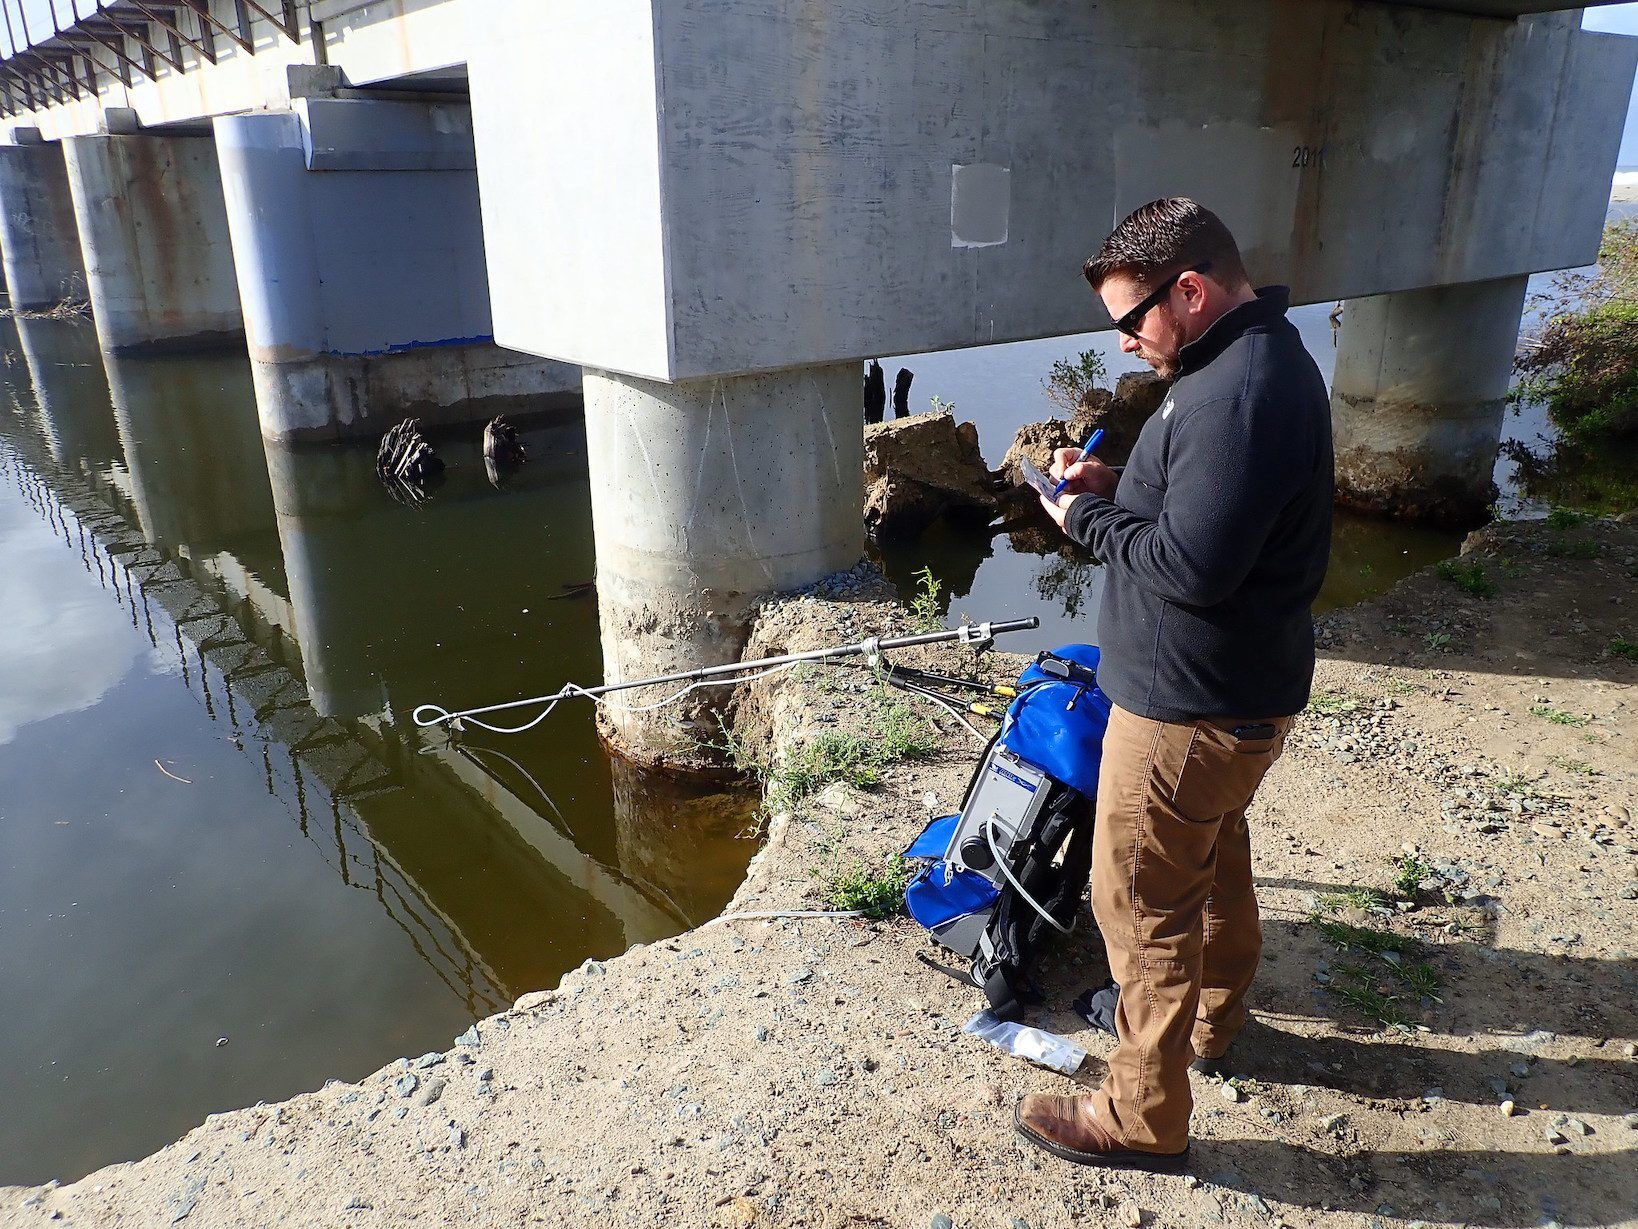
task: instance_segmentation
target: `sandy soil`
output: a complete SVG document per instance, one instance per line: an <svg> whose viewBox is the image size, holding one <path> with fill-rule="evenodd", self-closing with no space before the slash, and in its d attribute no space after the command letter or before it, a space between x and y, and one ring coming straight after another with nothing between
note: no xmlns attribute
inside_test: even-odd
<svg viewBox="0 0 1638 1229"><path fill-rule="evenodd" d="M1637 664L1611 646L1638 640L1638 526L1602 522L1586 528L1498 527L1469 545L1499 592L1481 599L1430 570L1325 624L1319 700L1266 784L1253 816L1268 948L1234 1089L1197 1075L1192 1173L1162 1178L1078 1169L1021 1145L1011 1135L1011 1105L1024 1091L1074 1087L959 1033L979 996L916 961L930 946L913 923L725 921L580 971L477 1026L447 1053L396 1062L365 1081L215 1117L159 1154L61 1188L0 1189L3 1225L528 1225L1047 1227L1076 1224L1385 1226L1419 1222L1501 1226L1638 1224L1638 831ZM734 910L814 908L821 890L812 869L900 849L936 806L957 801L975 756L971 737L943 718L949 750L931 762L901 767L868 793L836 785L794 815L777 817ZM785 676L746 701L740 726L749 743L783 747L856 722L865 698L848 679ZM1315 912L1414 941L1397 959L1431 968L1437 1000L1402 996L1403 1026L1385 1029L1334 993L1360 965L1379 987L1402 987L1382 957L1337 952L1310 918ZM1041 1025L1072 1034L1092 1053L1078 1081L1095 1085L1110 1043L1076 1021L1066 1004L1103 975L1101 948L1089 923L1043 960ZM850 601L793 600L766 617L755 644L801 646L868 633L882 612L853 593ZM1391 888L1407 848L1420 859L1413 901L1327 900L1346 887Z"/></svg>

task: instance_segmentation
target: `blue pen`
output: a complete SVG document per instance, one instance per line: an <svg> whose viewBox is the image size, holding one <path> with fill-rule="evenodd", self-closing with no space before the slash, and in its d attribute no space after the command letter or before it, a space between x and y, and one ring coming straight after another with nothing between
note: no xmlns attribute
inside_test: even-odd
<svg viewBox="0 0 1638 1229"><path fill-rule="evenodd" d="M1099 428L1093 431L1083 448L1079 459L1083 460L1092 454L1099 445L1105 434L1105 429ZM1069 480L1067 477L1058 483L1053 492L1053 497L1054 502L1061 495L1068 484Z"/></svg>

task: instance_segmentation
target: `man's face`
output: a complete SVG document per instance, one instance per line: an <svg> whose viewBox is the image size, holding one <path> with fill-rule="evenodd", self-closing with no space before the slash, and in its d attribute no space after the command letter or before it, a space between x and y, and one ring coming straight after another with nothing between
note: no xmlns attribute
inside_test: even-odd
<svg viewBox="0 0 1638 1229"><path fill-rule="evenodd" d="M1186 318L1180 318L1174 309L1180 297L1187 297L1187 288L1175 284L1169 292L1136 323L1136 337L1120 334L1120 348L1124 353L1136 355L1151 366L1166 381L1176 377L1180 350L1190 339ZM1143 300L1148 292L1141 284L1125 274L1115 274L1102 283L1099 294L1112 319L1117 320Z"/></svg>

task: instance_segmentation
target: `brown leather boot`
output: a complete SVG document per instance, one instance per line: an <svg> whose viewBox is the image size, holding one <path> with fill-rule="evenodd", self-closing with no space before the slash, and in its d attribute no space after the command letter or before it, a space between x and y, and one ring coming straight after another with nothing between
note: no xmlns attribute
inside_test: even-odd
<svg viewBox="0 0 1638 1229"><path fill-rule="evenodd" d="M1098 1124L1093 1116L1093 1097L1028 1094L1019 1101L1015 1109L1015 1129L1022 1138L1060 1158L1078 1164L1142 1169L1159 1172L1171 1172L1184 1168L1188 1157L1188 1147L1175 1154L1152 1153L1129 1148Z"/></svg>

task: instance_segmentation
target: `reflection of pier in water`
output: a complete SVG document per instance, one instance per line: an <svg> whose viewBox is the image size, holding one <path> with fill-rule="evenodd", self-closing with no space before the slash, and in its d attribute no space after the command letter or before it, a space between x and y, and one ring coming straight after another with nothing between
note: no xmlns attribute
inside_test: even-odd
<svg viewBox="0 0 1638 1229"><path fill-rule="evenodd" d="M385 711L385 686L375 684L375 712L329 717L314 708L295 631L310 619L330 627L328 653L340 649L329 623L269 588L236 554L258 540L278 554L273 523L213 518L210 505L224 498L273 513L263 468L262 491L146 479L145 466L174 467L187 461L140 444L162 426L151 415L191 411L153 408L176 387L150 371L131 372L115 360L114 393L129 479L99 449L74 457L14 429L4 431L0 469L156 647L174 655L178 675L238 750L260 759L267 792L283 802L301 833L348 887L371 894L472 1015L504 1005L529 986L548 984L591 951L609 953L677 932L698 918L703 903L667 879L662 859L637 858L654 876L622 874L626 849L654 846L646 828L675 845L674 814L639 782L618 791L616 820L602 835L612 846L600 859L582 850L597 837L574 831L517 759L483 747L462 748L394 723ZM66 405L87 421L75 424L81 438L96 439L97 399L82 392L56 401L40 420L63 425ZM195 544L190 526L215 526L205 543ZM267 550L250 549L264 568ZM105 397L99 412L114 421ZM321 593L334 602L334 582ZM376 591L359 611L382 599Z"/></svg>

